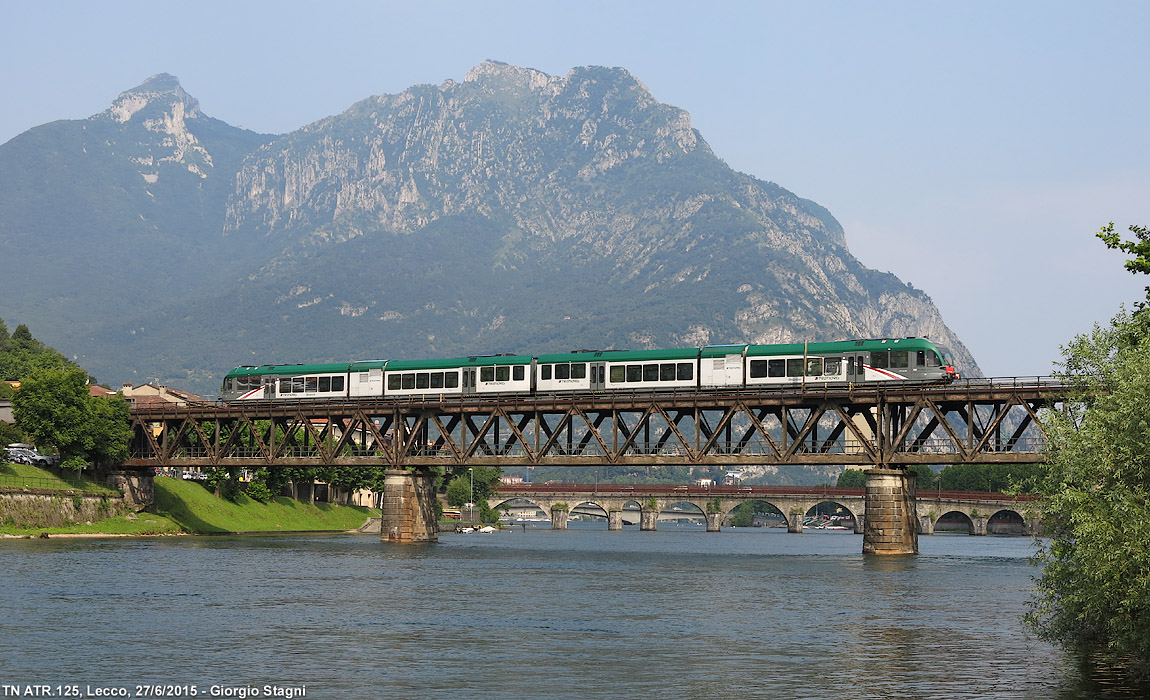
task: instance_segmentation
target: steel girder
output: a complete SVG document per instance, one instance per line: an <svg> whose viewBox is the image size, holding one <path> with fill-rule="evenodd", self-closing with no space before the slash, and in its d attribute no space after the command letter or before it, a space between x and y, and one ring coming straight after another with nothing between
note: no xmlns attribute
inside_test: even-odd
<svg viewBox="0 0 1150 700"><path fill-rule="evenodd" d="M130 465L184 467L381 464L392 467L474 465L522 466L563 465L829 464L886 465L1043 461L1047 441L1040 422L1041 411L1065 400L1066 388L1052 383L1009 384L981 381L941 387L861 387L783 392L738 392L512 397L490 399L224 405L133 409Z"/></svg>

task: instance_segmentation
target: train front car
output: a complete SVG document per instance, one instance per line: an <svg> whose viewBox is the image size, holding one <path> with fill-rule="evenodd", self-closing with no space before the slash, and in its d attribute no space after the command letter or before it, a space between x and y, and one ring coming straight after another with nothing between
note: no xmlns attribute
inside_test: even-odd
<svg viewBox="0 0 1150 700"><path fill-rule="evenodd" d="M953 381L958 376L949 357L937 346L925 338L904 338L855 341L863 343L859 356L869 360L864 365L864 381L899 381L941 383Z"/></svg>
<svg viewBox="0 0 1150 700"><path fill-rule="evenodd" d="M935 383L952 381L957 376L947 356L928 339L912 338L856 340L821 343L801 343L770 345L752 345L748 347L746 365L746 386L829 386L887 382L926 382Z"/></svg>
<svg viewBox="0 0 1150 700"><path fill-rule="evenodd" d="M266 367L258 366L242 366L233 369L226 374L221 385L220 400L227 403L258 400L271 400L263 378Z"/></svg>

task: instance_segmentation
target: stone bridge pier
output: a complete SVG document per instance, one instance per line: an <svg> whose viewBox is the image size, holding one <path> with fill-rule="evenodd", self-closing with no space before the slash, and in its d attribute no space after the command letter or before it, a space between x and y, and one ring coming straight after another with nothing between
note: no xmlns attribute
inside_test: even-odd
<svg viewBox="0 0 1150 700"><path fill-rule="evenodd" d="M863 536L863 553L885 555L918 554L918 521L916 501L916 473L905 469L884 469L877 468L866 471L865 514Z"/></svg>
<svg viewBox="0 0 1150 700"><path fill-rule="evenodd" d="M435 475L429 470L410 471L405 469L390 469L385 472L381 526L381 541L408 544L438 541L438 523L436 510Z"/></svg>

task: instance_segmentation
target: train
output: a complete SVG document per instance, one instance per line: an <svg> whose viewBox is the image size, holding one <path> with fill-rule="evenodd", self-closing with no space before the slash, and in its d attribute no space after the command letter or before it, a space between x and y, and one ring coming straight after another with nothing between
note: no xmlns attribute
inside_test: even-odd
<svg viewBox="0 0 1150 700"><path fill-rule="evenodd" d="M487 395L542 395L570 393L687 391L849 386L888 382L946 383L958 378L949 351L925 338L910 337L764 345L740 344L659 350L582 350L565 353L530 355L501 354L427 360L373 360L318 364L276 364L239 366L226 373L221 390L221 400L230 403L254 401L311 401L356 399L481 397Z"/></svg>

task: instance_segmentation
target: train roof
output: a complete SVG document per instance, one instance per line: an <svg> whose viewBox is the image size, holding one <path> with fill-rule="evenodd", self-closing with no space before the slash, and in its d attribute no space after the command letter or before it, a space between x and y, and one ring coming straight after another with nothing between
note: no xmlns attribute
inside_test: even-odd
<svg viewBox="0 0 1150 700"><path fill-rule="evenodd" d="M620 362L631 361L696 359L699 355L699 348L687 348L685 349L648 350L633 351L625 350L583 351L567 353L542 354L538 356L538 362L543 363L592 362L599 361Z"/></svg>
<svg viewBox="0 0 1150 700"><path fill-rule="evenodd" d="M912 337L908 338L893 338L837 341L831 342L800 343L762 345L749 345L747 356L782 355L797 356L819 354L832 354L862 351L869 352L887 350L916 350L935 349L935 345L927 339Z"/></svg>
<svg viewBox="0 0 1150 700"><path fill-rule="evenodd" d="M393 360L388 362L386 368L387 372L398 371L430 370L499 365L529 365L534 357L530 355L492 355L482 356L478 355L468 357L425 360Z"/></svg>
<svg viewBox="0 0 1150 700"><path fill-rule="evenodd" d="M284 375L347 373L351 364L346 361L341 363L291 364L279 364L252 366L240 366L228 372L226 377L245 376Z"/></svg>

